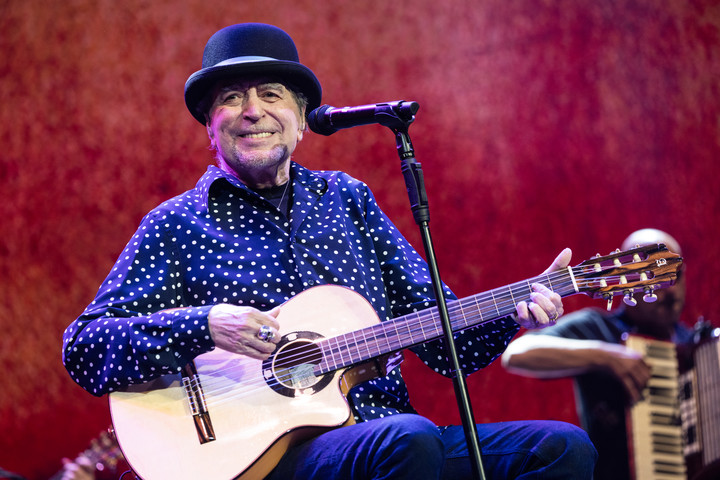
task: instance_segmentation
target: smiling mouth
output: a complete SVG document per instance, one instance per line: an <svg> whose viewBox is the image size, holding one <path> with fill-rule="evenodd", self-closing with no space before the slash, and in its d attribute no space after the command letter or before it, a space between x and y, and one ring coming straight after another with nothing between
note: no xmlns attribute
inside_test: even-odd
<svg viewBox="0 0 720 480"><path fill-rule="evenodd" d="M255 139L266 138L272 136L272 132L261 132L259 133L253 133L241 134L240 137L245 138Z"/></svg>

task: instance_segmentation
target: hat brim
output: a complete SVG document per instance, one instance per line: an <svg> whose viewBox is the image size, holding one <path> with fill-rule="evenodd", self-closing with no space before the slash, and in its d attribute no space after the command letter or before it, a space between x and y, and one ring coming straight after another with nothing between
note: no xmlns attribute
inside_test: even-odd
<svg viewBox="0 0 720 480"><path fill-rule="evenodd" d="M306 115L311 111L320 106L322 94L322 89L318 80L312 71L300 63L273 59L265 60L239 60L234 62L205 68L196 72L189 77L185 85L185 103L192 115L202 124L206 124L205 113L199 107L204 97L217 81L234 77L239 78L250 75L255 76L259 75L278 78L288 83L291 88L298 89L308 100Z"/></svg>

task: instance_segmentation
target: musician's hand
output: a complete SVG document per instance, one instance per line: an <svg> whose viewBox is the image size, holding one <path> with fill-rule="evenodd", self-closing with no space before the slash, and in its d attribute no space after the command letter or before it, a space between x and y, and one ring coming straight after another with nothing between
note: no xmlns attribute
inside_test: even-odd
<svg viewBox="0 0 720 480"><path fill-rule="evenodd" d="M642 394L643 390L651 376L651 369L644 361L641 353L621 345L612 345L611 348L604 349L597 352L595 361L599 368L610 373L620 380L627 393L630 404L633 404L642 399Z"/></svg>
<svg viewBox="0 0 720 480"><path fill-rule="evenodd" d="M564 313L562 299L559 294L553 292L545 286L541 284L533 284L529 302L521 301L517 304L516 313L516 322L527 329L542 328L555 324L556 320ZM565 248L555 259L551 265L542 273L547 273L566 268L569 264L572 254L570 248Z"/></svg>
<svg viewBox="0 0 720 480"><path fill-rule="evenodd" d="M227 304L219 304L212 307L208 316L209 327L211 336L216 346L228 351L261 360L266 360L275 349L276 344L280 341L279 324L276 319L280 311L279 306L268 312L263 312L254 308ZM263 341L259 335L263 326L270 327L269 333L270 337Z"/></svg>

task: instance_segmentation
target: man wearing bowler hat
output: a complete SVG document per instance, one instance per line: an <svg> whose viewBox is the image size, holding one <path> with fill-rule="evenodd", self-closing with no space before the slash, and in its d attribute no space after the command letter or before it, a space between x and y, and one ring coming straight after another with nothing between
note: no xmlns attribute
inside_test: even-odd
<svg viewBox="0 0 720 480"><path fill-rule="evenodd" d="M251 23L229 26L212 35L204 50L202 69L188 77L184 99L193 117L205 127L217 160L192 189L156 207L144 219L91 304L64 332L63 360L72 378L93 395L128 390L183 372L188 388L202 398L210 387L185 369L200 355L224 354L259 362L264 375L271 371L283 348L308 332L284 334L301 330L283 310L310 292L329 291L329 285L347 287L383 321L431 307L435 301L427 265L381 210L365 184L339 171L309 171L290 158L306 132L306 114L320 105L322 89L312 70L301 64L292 38L275 26ZM291 439L278 453L279 441L247 469L233 473L245 478L294 479L456 479L473 478L462 427L438 427L414 412L398 367L400 355L385 355L375 364L379 376L355 383L347 393L353 424ZM590 478L596 453L582 430L563 422L540 421L477 425L487 478ZM469 372L481 369L498 357L521 326L534 327L552 324L563 311L560 296L536 284L528 302L519 302L515 315L456 334L461 360ZM288 413L327 387L294 363L286 371L303 387L265 381L277 396L297 388L298 403L288 402ZM436 340L411 348L428 366L441 373L447 372L443 342ZM193 404L196 421L218 418L210 401L207 406ZM563 251L549 269L565 268L570 261L570 250ZM180 473L191 469L197 458L176 458ZM222 437L216 428L214 433L201 432L210 448ZM277 423L276 415L260 410L267 417L256 426ZM255 445L237 445L238 455ZM215 464L232 462L232 452ZM322 311L332 324L334 311Z"/></svg>

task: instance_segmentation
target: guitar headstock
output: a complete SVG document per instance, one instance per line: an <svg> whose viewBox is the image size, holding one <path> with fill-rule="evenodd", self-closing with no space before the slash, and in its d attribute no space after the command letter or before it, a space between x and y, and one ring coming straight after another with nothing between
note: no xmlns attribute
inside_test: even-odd
<svg viewBox="0 0 720 480"><path fill-rule="evenodd" d="M655 301L656 297L653 291L672 285L678 277L678 273L682 263L682 257L668 250L664 244L651 244L636 247L625 251L618 250L608 255L594 257L572 268L578 291L585 293L592 297L607 299L609 309L613 298L617 295L623 295L626 303L630 305L636 304L633 294L639 292L643 293L643 299L647 302Z"/></svg>

